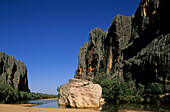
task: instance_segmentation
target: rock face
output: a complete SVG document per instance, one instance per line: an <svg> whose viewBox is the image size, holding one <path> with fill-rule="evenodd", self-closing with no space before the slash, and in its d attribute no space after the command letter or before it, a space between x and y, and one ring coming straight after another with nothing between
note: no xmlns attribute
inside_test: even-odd
<svg viewBox="0 0 170 112"><path fill-rule="evenodd" d="M108 77L110 77L118 68L121 64L119 63L122 58L121 50L122 50L128 47L131 43L130 44L132 26L131 25L131 17L127 17L118 15L113 19L113 22L107 31L103 31L102 29L96 28L90 32L89 39L89 43L87 43L85 42L83 46L80 50L79 57L79 63L77 71L76 69L75 77L80 78L91 80L93 80L93 79L96 74L103 73L107 73Z"/></svg>
<svg viewBox="0 0 170 112"><path fill-rule="evenodd" d="M96 84L94 84L90 81L79 79L71 79L70 78L69 83L64 84L60 89L60 97L58 103L60 105L64 105L74 107L80 108L91 107L98 107L100 106L100 102L102 93L102 89L100 85Z"/></svg>
<svg viewBox="0 0 170 112"><path fill-rule="evenodd" d="M24 63L24 62L19 61L14 58L13 56L9 56L3 52L0 52L0 81L2 81L4 83L10 84L13 88L18 89L20 91L29 91L28 84L27 73L27 69Z"/></svg>
<svg viewBox="0 0 170 112"><path fill-rule="evenodd" d="M170 8L168 5L170 2L169 0L142 0L138 7L136 12L133 16L127 17L122 15L118 15L113 18L113 22L109 28L105 31L101 30L103 29L96 28L90 32L89 39L89 43L85 42L79 53L79 62L78 67L75 73L75 78L87 79L92 81L97 74L106 74L107 78L113 79L117 77L125 74L132 71L133 77L136 81L146 85L150 82L155 82L155 81L159 82L163 84L166 90L170 90L170 48L169 44L170 38L169 39L170 32L169 28L170 24L170 17L167 15Z"/></svg>
<svg viewBox="0 0 170 112"><path fill-rule="evenodd" d="M146 85L147 83L152 82L159 82L163 84L165 90L170 90L170 43L170 34L164 36L163 35L158 38L155 39L138 53L137 55L130 59L126 62L123 69L125 73L129 71L133 74L133 78L137 80L138 82Z"/></svg>

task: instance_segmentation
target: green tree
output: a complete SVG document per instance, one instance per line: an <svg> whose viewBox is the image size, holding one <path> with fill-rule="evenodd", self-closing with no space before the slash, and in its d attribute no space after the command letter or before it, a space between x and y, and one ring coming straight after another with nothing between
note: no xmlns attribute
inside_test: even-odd
<svg viewBox="0 0 170 112"><path fill-rule="evenodd" d="M39 93L35 93L27 92L19 91L15 89L11 86L7 84L3 83L0 81L0 103L12 103L17 101L32 100L38 99L49 98L55 98L58 96L56 95L51 95Z"/></svg>
<svg viewBox="0 0 170 112"><path fill-rule="evenodd" d="M60 87L57 87L57 91L58 93L57 98L61 97L60 96L60 89L62 86L61 84Z"/></svg>

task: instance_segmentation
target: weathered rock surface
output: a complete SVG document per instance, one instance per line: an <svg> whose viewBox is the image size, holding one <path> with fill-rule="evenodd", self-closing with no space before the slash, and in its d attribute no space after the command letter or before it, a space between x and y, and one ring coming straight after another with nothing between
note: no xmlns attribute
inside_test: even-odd
<svg viewBox="0 0 170 112"><path fill-rule="evenodd" d="M168 27L170 23L168 19L167 11L170 10L170 7L167 6L167 4L170 4L170 1L166 0L142 0L135 14L135 16L132 21L132 36L133 43L131 46L121 52L124 54L124 60L127 60L123 68L123 72L124 74L129 71L133 73L133 78L137 80L136 81L146 85L151 82L159 82L163 84L165 90L170 90L170 56L169 48L170 49L169 43L170 41L169 34L170 36L170 31Z"/></svg>
<svg viewBox="0 0 170 112"><path fill-rule="evenodd" d="M131 18L133 17L129 17L117 15L113 20L113 22L109 28L108 30L104 31L102 29L96 28L90 32L89 39L89 43L85 42L83 46L80 50L79 55L79 63L77 71L76 69L75 77L84 79L93 80L96 74L103 73L107 73L109 77L116 72L116 71L121 64L115 64L118 63L123 59L121 52L121 50L127 48L131 43L130 44L132 26L131 25Z"/></svg>
<svg viewBox="0 0 170 112"><path fill-rule="evenodd" d="M133 78L137 80L138 82L146 85L147 83L152 82L159 82L163 84L165 89L166 90L170 90L170 43L170 32L168 35L164 36L163 35L158 38L155 39L138 53L137 55L130 59L126 62L123 69L125 73L130 71L133 75Z"/></svg>
<svg viewBox="0 0 170 112"><path fill-rule="evenodd" d="M102 89L100 85L96 84L94 84L90 81L79 79L71 79L70 78L69 83L64 84L60 89L60 97L58 103L60 105L65 105L73 107L82 108L89 107L87 108L94 107L99 107L100 105L101 97L102 93Z"/></svg>
<svg viewBox="0 0 170 112"><path fill-rule="evenodd" d="M170 0L141 0L136 12L133 16L127 17L122 15L118 15L113 18L113 22L109 28L105 31L101 30L103 29L96 28L90 32L89 38L89 42L84 44L79 53L79 62L78 67L75 73L75 78L87 79L92 81L97 74L106 74L107 78L113 79L118 76L123 75L130 71L133 73L133 77L136 81L146 85L150 82L155 82L155 81L159 82L163 84L166 90L170 90L170 54L169 50L170 48L169 43L170 39L169 36L170 32L169 28L170 24L170 18L168 15Z"/></svg>
<svg viewBox="0 0 170 112"><path fill-rule="evenodd" d="M24 63L24 62L17 60L12 56L9 56L3 52L0 52L0 81L2 81L4 83L10 84L12 87L21 91L29 91L28 84L27 73L27 69Z"/></svg>
<svg viewBox="0 0 170 112"><path fill-rule="evenodd" d="M100 72L105 69L103 65L104 63L103 64L104 56L104 39L106 38L106 34L105 33L102 29L96 28L90 32L89 39L89 43L84 43L83 47L80 49L79 58L79 65L77 70L76 71L75 77L84 79L88 79L93 78L96 73Z"/></svg>

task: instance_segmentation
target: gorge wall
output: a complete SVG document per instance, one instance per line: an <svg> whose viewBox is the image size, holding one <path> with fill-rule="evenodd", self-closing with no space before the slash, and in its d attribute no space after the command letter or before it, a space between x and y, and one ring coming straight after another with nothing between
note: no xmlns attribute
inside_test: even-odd
<svg viewBox="0 0 170 112"><path fill-rule="evenodd" d="M133 77L136 81L146 85L150 82L161 82L164 86L165 90L170 90L170 31L168 27L170 26L170 18L168 14L170 2L169 0L141 0L141 1L137 9L135 14L130 17L123 16L118 14L117 16L113 18L113 21L109 28L105 31L101 30L103 29L96 28L91 31L89 37L89 43L85 42L83 46L80 49L79 56L79 60L78 67L75 73L75 78L80 78L90 80L92 81L96 75L101 74L105 74L107 79L115 79L126 74L127 72L131 72Z"/></svg>
<svg viewBox="0 0 170 112"><path fill-rule="evenodd" d="M9 56L3 52L0 52L0 81L3 81L1 82L6 83L10 85L14 88L19 90L20 91L25 91L29 92L28 84L27 73L27 69L24 63L24 62L17 60L12 56L9 55Z"/></svg>

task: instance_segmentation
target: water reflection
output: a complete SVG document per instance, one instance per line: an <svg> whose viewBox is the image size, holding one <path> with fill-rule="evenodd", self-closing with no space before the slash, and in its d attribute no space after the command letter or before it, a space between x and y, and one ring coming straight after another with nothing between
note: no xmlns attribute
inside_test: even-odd
<svg viewBox="0 0 170 112"><path fill-rule="evenodd" d="M143 110L150 111L165 112L170 112L170 108L169 104L129 104L125 103L127 104L123 103L117 104L110 102L108 102L106 103L99 108L93 108L96 110L100 110L102 112L117 112L122 109L130 110L134 110L145 111ZM43 108L67 108L69 107L62 106L58 106L58 101L56 100L34 100L30 101L18 102L21 104L38 104L32 107Z"/></svg>
<svg viewBox="0 0 170 112"><path fill-rule="evenodd" d="M39 104L40 105L36 105L32 107L43 108L59 108L58 105L58 101L56 100L32 100L34 101L29 101L29 103L33 104L31 103L35 104Z"/></svg>
<svg viewBox="0 0 170 112"><path fill-rule="evenodd" d="M117 104L109 102L109 103L104 104L102 107L102 111L111 112L118 112L118 110L123 109L134 110L145 111L143 110L148 111L157 111L164 112L168 112L170 111L170 107L169 104L126 104L128 103L124 104L126 103L121 104Z"/></svg>

